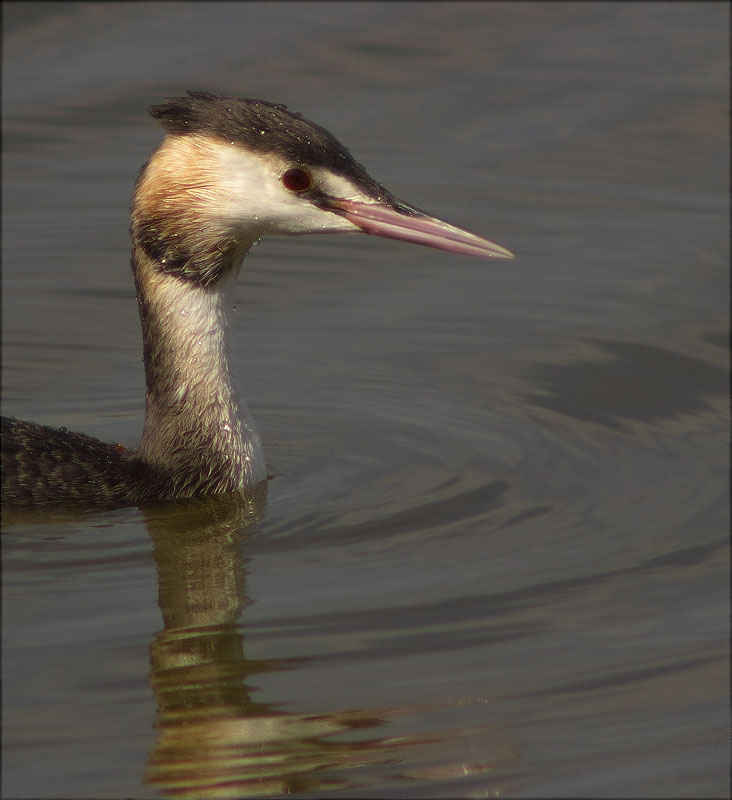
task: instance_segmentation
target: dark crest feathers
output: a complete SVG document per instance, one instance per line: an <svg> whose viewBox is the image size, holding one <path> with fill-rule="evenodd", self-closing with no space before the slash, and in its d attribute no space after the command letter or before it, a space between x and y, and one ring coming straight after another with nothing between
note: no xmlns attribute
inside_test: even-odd
<svg viewBox="0 0 732 800"><path fill-rule="evenodd" d="M278 152L298 163L327 167L333 171L358 180L365 188L378 189L379 194L389 194L371 178L343 145L327 130L308 120L300 114L289 111L286 106L257 99L221 96L206 92L189 91L187 97L170 98L167 102L149 107L149 112L169 133L177 135L205 134L233 143L240 143L252 150L264 152Z"/></svg>

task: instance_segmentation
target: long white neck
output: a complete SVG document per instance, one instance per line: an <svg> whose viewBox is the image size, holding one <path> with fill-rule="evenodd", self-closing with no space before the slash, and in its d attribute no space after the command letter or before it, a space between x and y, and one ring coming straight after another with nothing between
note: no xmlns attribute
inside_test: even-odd
<svg viewBox="0 0 732 800"><path fill-rule="evenodd" d="M205 287L158 271L145 254L137 250L134 264L142 324L146 385L146 415L140 455L146 462L164 471L173 482L175 496L231 492L253 486L266 478L266 468L262 446L247 406L239 399L230 356L228 326L235 282L244 253L237 254L236 263L213 285Z"/></svg>

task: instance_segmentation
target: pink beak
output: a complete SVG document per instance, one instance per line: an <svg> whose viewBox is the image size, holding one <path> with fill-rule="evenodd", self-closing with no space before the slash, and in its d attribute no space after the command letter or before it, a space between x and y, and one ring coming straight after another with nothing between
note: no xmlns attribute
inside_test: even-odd
<svg viewBox="0 0 732 800"><path fill-rule="evenodd" d="M511 259L515 256L507 249L496 243L428 215L421 211L403 204L393 206L376 202L368 203L344 199L327 197L320 201L320 206L342 216L368 234L401 240L461 254L496 258Z"/></svg>

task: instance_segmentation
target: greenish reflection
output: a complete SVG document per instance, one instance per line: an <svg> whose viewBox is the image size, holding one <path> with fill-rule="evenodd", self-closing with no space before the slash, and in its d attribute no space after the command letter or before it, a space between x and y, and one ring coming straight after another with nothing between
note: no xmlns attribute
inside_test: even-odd
<svg viewBox="0 0 732 800"><path fill-rule="evenodd" d="M256 496L207 498L146 510L159 579L159 602L165 626L151 644L151 682L157 703L156 741L147 761L146 781L167 797L242 797L341 788L347 784L332 772L392 760L396 750L408 742L374 738L357 741L332 741L333 735L385 724L373 711L350 711L313 715L288 713L252 700L247 683L251 676L293 666L288 662L246 659L245 641L237 622L246 603L244 541L264 511L264 494Z"/></svg>

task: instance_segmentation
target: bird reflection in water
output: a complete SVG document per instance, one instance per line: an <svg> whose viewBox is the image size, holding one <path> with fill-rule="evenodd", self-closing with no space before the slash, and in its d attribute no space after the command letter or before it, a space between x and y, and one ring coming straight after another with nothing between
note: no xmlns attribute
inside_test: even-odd
<svg viewBox="0 0 732 800"><path fill-rule="evenodd" d="M395 764L393 778L397 783L464 778L466 774L485 772L507 757L504 739L489 764L447 763L440 757L433 764L405 773L398 768L410 747L440 746L445 738L456 738L454 731L398 737L374 734L394 720L429 710L434 711L437 705L339 711L322 714L291 713L252 699L250 681L254 675L295 668L301 659L248 660L239 616L248 602L245 589L246 567L245 544L264 512L266 484L249 493L201 498L147 507L144 514L152 538L159 583L159 603L165 626L151 644L151 683L157 704L156 740L148 759L145 780L166 797L242 797L357 788L368 785L353 772L346 778L345 771L372 766ZM415 761L424 763L424 753Z"/></svg>
<svg viewBox="0 0 732 800"><path fill-rule="evenodd" d="M181 502L173 515L170 504L146 511L159 579L159 601L165 625L151 645L151 683L157 703L157 739L148 760L146 779L168 797L241 797L338 788L343 782L327 775L332 771L390 760L403 743L378 738L358 741L334 741L328 737L359 728L379 727L384 721L371 711L349 711L320 715L286 713L252 700L248 680L254 675L291 667L292 661L247 659L238 620L247 600L245 592L245 561L241 545L263 512L264 499L261 492L251 496L232 495Z"/></svg>

